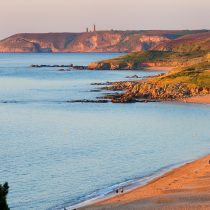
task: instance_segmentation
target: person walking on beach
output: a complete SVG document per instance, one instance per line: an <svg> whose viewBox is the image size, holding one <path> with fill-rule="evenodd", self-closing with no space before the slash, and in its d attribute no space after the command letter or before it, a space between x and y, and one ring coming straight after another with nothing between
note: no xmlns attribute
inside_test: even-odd
<svg viewBox="0 0 210 210"><path fill-rule="evenodd" d="M118 192L123 193L124 191L123 187L122 187L118 189L117 188L115 192L117 193L116 194L120 193Z"/></svg>
<svg viewBox="0 0 210 210"><path fill-rule="evenodd" d="M121 189L121 193L125 192L124 191L123 186Z"/></svg>

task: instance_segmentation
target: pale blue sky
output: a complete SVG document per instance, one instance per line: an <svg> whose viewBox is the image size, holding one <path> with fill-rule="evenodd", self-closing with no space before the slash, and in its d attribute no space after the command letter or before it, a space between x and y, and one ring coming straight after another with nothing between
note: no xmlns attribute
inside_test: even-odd
<svg viewBox="0 0 210 210"><path fill-rule="evenodd" d="M77 32L84 31L86 27L94 23L96 24L97 28L101 30L108 29L123 29L121 30L132 29L136 30L143 29L203 29L205 28L210 29L210 0L0 0L0 39L13 34L23 32Z"/></svg>

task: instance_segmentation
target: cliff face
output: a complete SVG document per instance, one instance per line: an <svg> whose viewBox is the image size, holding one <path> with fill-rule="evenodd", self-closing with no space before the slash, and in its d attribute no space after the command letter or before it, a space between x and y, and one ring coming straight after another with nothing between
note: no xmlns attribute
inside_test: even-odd
<svg viewBox="0 0 210 210"><path fill-rule="evenodd" d="M0 52L57 52L61 51L65 48L68 43L75 39L76 35L77 34L65 34L67 33L59 34L55 34L49 33L51 34L20 34L14 35L8 38L1 41L0 42Z"/></svg>
<svg viewBox="0 0 210 210"><path fill-rule="evenodd" d="M164 43L168 43L172 40L187 34L192 33L198 33L198 31L99 31L101 32L79 33L57 33L35 34L17 34L10 37L1 41L0 42L0 52L131 52L143 50L148 50L155 47L160 46L164 46Z"/></svg>

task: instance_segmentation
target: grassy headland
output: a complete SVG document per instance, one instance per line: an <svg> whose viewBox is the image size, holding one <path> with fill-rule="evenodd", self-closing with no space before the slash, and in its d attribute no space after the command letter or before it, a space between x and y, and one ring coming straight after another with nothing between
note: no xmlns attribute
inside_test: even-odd
<svg viewBox="0 0 210 210"><path fill-rule="evenodd" d="M126 91L122 94L118 94L110 97L113 102L131 102L139 99L156 100L177 100L199 95L203 95L210 94L210 33L206 33L205 35L187 35L186 37L172 41L167 44L161 45L154 50L150 51L144 51L132 53L127 55L112 59L96 62L89 65L90 69L131 70L141 70L148 67L173 67L172 71L166 74L143 80L136 82L122 82L114 83L113 87L108 87L108 89L118 90L123 89ZM171 51L164 51L169 48Z"/></svg>
<svg viewBox="0 0 210 210"><path fill-rule="evenodd" d="M186 66L199 63L205 61L206 61L207 51L181 52L159 51L139 51L141 52L137 52L125 55L117 58L105 60L97 62L91 63L89 66L90 69L114 70L141 70L147 67L154 67L152 66L161 67L166 67L164 66L171 67L179 67Z"/></svg>
<svg viewBox="0 0 210 210"><path fill-rule="evenodd" d="M161 63L159 57L157 62L163 64L167 63L167 64L175 62L176 64L173 66L177 66L171 72L151 78L145 80L141 80L137 82L122 82L114 83L113 87L108 87L108 89L119 90L124 88L125 92L112 97L112 102L131 102L137 99L158 100L179 100L198 95L205 95L210 93L210 65L209 54L202 52L197 52L195 53L200 56L193 56L196 54L189 54L189 57L185 54L182 56L176 54L167 53L167 56L164 52L162 55L164 55ZM184 60L189 64L186 67ZM157 61L157 58L153 58L153 60ZM149 52L150 56L153 52ZM173 57L176 59L171 59ZM191 59L187 58L191 57Z"/></svg>

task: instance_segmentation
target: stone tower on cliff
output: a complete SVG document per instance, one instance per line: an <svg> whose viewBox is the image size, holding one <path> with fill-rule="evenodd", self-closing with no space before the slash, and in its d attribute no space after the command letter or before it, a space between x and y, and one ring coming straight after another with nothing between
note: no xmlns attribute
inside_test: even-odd
<svg viewBox="0 0 210 210"><path fill-rule="evenodd" d="M94 24L93 23L92 30L91 29L89 30L88 26L85 31L87 32L85 33L92 32L96 32L96 25Z"/></svg>
<svg viewBox="0 0 210 210"><path fill-rule="evenodd" d="M92 32L95 32L96 30L96 25L94 23L92 30Z"/></svg>

